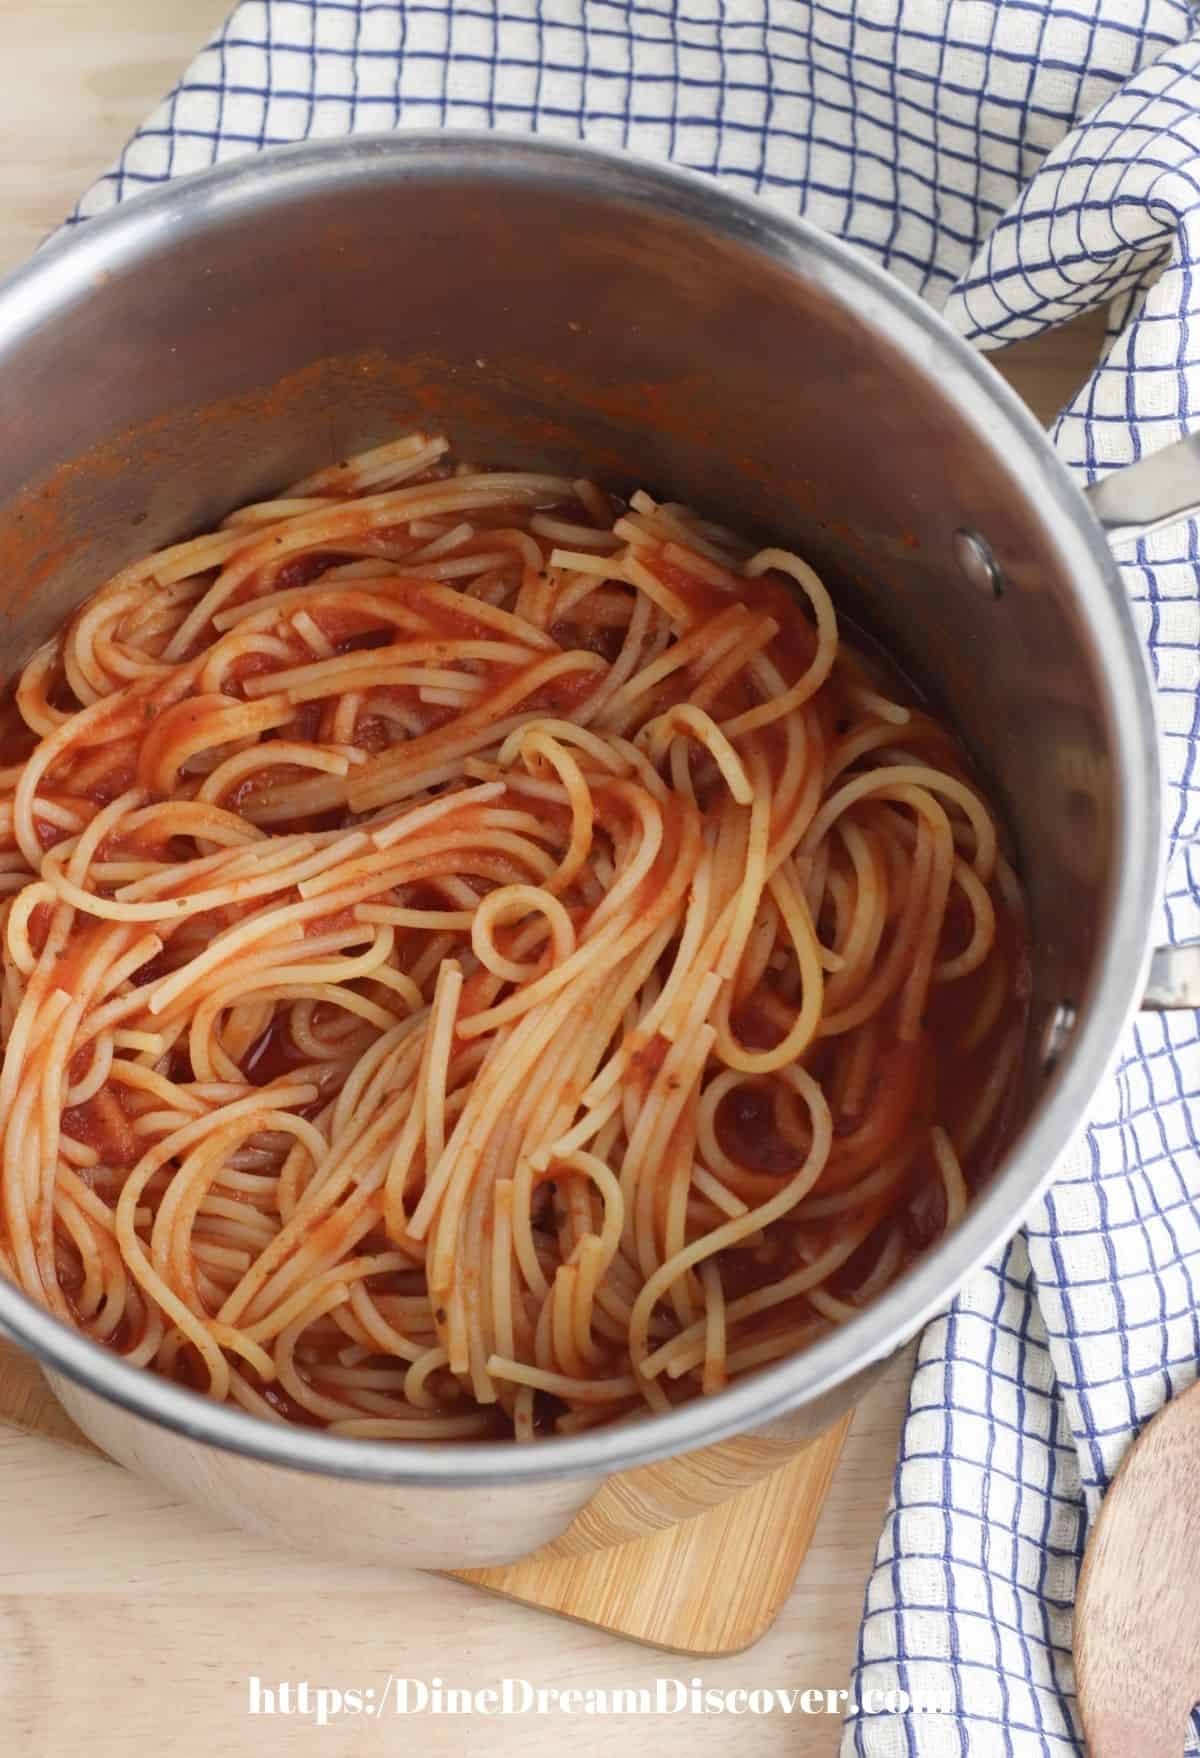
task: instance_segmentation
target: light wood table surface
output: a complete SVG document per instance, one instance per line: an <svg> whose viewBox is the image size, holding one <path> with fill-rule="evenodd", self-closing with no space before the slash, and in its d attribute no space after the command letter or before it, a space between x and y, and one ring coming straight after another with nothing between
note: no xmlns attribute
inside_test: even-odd
<svg viewBox="0 0 1200 1758"><path fill-rule="evenodd" d="M86 1752L89 1758L204 1758L209 1752L252 1752L265 1758L303 1748L334 1758L362 1750L373 1725L352 1718L316 1731L307 1722L246 1716L247 1675L350 1687L382 1682L388 1673L480 1689L507 1675L544 1685L636 1688L662 1676L701 1676L710 1687L838 1688L847 1683L866 1578L889 1489L911 1359L906 1353L859 1409L808 1559L775 1629L749 1653L720 1662L685 1662L496 1600L448 1580L383 1568L352 1570L285 1553L221 1526L106 1463L0 1429L0 1751L40 1758ZM228 9L221 0L2 0L4 52L0 62L0 273L26 257L112 157ZM725 1758L832 1758L839 1733L834 1719L779 1715L698 1720L687 1714L649 1719L397 1719L378 1747L439 1756L486 1745L490 1758L568 1743L576 1758L617 1750L663 1758L718 1749ZM1081 379L1098 346L1094 320L1010 352L1000 364L1045 419Z"/></svg>

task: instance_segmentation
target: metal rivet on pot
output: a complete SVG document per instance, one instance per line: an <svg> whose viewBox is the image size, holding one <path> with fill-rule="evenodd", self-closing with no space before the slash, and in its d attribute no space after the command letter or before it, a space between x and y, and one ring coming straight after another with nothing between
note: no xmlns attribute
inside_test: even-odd
<svg viewBox="0 0 1200 1758"><path fill-rule="evenodd" d="M1055 1008L1044 1033L1042 1053L1042 1064L1044 1072L1048 1073L1054 1068L1064 1052L1074 1031L1077 1020L1077 1010L1071 1003L1063 1002Z"/></svg>
<svg viewBox="0 0 1200 1758"><path fill-rule="evenodd" d="M1003 591L1003 578L988 544L976 533L960 529L954 533L952 541L955 557L966 580L982 594L993 599L1001 598Z"/></svg>

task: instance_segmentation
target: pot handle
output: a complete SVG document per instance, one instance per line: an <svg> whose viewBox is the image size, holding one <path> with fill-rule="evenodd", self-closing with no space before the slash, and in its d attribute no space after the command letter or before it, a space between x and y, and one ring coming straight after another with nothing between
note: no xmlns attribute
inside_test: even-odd
<svg viewBox="0 0 1200 1758"><path fill-rule="evenodd" d="M1129 543L1192 515L1200 515L1200 433L1184 437L1127 466L1114 470L1084 490L1092 511L1111 545ZM1157 948L1152 955L1141 1006L1143 1010L1162 1011L1200 1009L1200 940Z"/></svg>
<svg viewBox="0 0 1200 1758"><path fill-rule="evenodd" d="M1200 433L1184 437L1127 466L1117 469L1085 488L1085 495L1110 544L1129 543L1189 516L1200 514Z"/></svg>
<svg viewBox="0 0 1200 1758"><path fill-rule="evenodd" d="M1173 946L1158 947L1152 954L1141 1005L1142 1011L1185 1011L1200 1008L1200 941L1192 941Z"/></svg>

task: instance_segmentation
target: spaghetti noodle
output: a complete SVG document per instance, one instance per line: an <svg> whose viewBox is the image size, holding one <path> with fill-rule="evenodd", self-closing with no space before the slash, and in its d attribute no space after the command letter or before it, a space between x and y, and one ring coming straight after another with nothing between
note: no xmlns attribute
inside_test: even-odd
<svg viewBox="0 0 1200 1758"><path fill-rule="evenodd" d="M833 604L811 567L640 493L622 507L587 481L451 467L445 441L415 434L316 475L120 572L27 664L16 685L0 783L1 1039L0 1269L56 1314L136 1362L259 1415L364 1437L441 1439L573 1430L719 1387L853 1313L957 1217L999 1140L1023 1033L1025 953L1020 892L956 743L867 653L840 641Z"/></svg>

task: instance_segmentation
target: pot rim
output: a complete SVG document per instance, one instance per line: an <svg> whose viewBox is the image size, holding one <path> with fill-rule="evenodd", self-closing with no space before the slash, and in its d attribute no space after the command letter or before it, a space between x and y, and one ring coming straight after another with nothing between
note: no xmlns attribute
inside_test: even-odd
<svg viewBox="0 0 1200 1758"><path fill-rule="evenodd" d="M364 1441L267 1421L134 1367L53 1316L0 1278L0 1327L54 1371L135 1415L235 1454L293 1469L379 1483L468 1487L604 1475L707 1445L780 1417L885 1358L946 1303L963 1280L1010 1237L1076 1134L1140 998L1162 865L1158 739L1146 660L1112 556L1082 494L1032 415L991 366L918 297L851 246L756 199L735 195L705 175L578 143L481 131L411 130L269 149L141 194L53 241L0 284L0 356L115 267L171 245L172 237L331 187L462 176L565 190L683 220L809 278L939 378L940 391L1014 478L1037 482L1043 521L1058 551L1063 577L1074 581L1103 677L1117 763L1118 806L1107 934L1075 1032L1031 1122L955 1230L858 1315L805 1349L706 1398L575 1436L548 1438L529 1448L505 1441L451 1443Z"/></svg>

